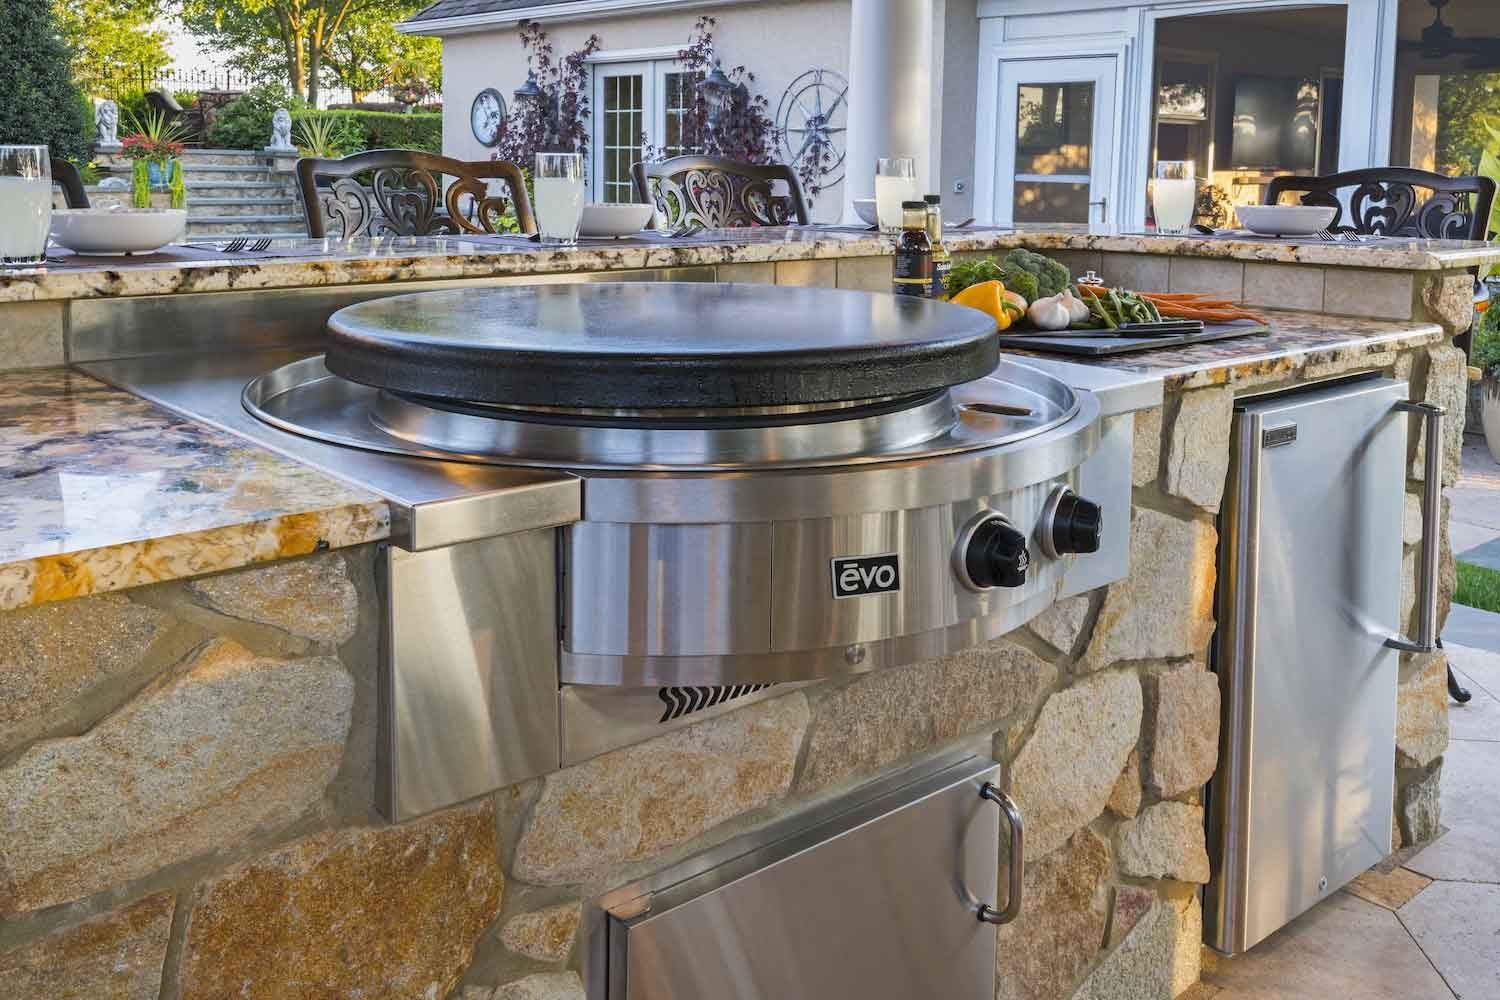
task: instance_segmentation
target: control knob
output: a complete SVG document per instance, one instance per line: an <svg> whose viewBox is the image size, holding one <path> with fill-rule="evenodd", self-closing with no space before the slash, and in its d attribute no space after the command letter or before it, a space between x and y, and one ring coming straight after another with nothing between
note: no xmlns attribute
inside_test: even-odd
<svg viewBox="0 0 1500 1000"><path fill-rule="evenodd" d="M1069 554L1093 553L1100 549L1102 530L1102 509L1099 504L1081 497L1066 487L1059 487L1050 498L1039 534L1044 552L1053 559Z"/></svg>
<svg viewBox="0 0 1500 1000"><path fill-rule="evenodd" d="M985 590L999 587L1014 588L1025 584L1030 561L1026 537L1001 515L990 513L982 516L965 532L955 553L955 567L962 582L972 590Z"/></svg>

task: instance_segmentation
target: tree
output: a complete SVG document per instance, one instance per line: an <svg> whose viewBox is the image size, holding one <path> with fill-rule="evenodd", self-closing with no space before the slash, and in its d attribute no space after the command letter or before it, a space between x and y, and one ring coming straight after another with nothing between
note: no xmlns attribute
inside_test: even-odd
<svg viewBox="0 0 1500 1000"><path fill-rule="evenodd" d="M528 72L535 80L540 96L529 100L517 100L508 115L493 158L513 162L529 170L538 151L578 152L587 161L590 111L588 57L598 50L601 44L598 34L590 34L581 48L558 58L550 36L539 23L527 20L518 23L518 38L527 55Z"/></svg>
<svg viewBox="0 0 1500 1000"><path fill-rule="evenodd" d="M404 35L397 31L393 19L359 18L329 44L324 53L324 61L330 81L349 90L356 104L370 93L387 89L403 80L420 80L432 85L441 77L441 42L438 38Z"/></svg>
<svg viewBox="0 0 1500 1000"><path fill-rule="evenodd" d="M1500 115L1500 73L1466 72L1441 75L1439 86L1437 152L1437 170L1450 174L1470 174L1474 172L1482 151L1495 145L1484 123Z"/></svg>
<svg viewBox="0 0 1500 1000"><path fill-rule="evenodd" d="M152 27L161 12L160 0L52 0L53 11L62 37L73 53L72 68L78 86L87 94L103 97L116 97L110 86L142 66L152 71L171 62L166 49L166 32Z"/></svg>
<svg viewBox="0 0 1500 1000"><path fill-rule="evenodd" d="M190 32L231 53L236 66L251 71L271 65L280 67L292 92L316 105L320 84L330 50L335 49L345 34L362 26L393 24L425 5L421 0L176 0L180 17Z"/></svg>
<svg viewBox="0 0 1500 1000"><path fill-rule="evenodd" d="M71 53L60 34L49 2L21 2L8 5L5 18L0 18L0 101L0 144L47 144L52 155L82 161L87 160L90 150L91 111L71 76Z"/></svg>

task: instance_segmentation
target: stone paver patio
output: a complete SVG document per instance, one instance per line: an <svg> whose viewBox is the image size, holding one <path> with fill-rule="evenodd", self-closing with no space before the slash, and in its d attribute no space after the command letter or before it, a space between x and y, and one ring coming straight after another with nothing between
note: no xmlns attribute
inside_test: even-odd
<svg viewBox="0 0 1500 1000"><path fill-rule="evenodd" d="M1466 705L1450 704L1450 746L1444 757L1442 815L1446 833L1428 846L1389 860L1246 954L1228 960L1205 955L1203 982L1187 994L1188 1000L1456 1000L1500 999L1500 615L1455 606L1444 635L1450 662L1474 698ZM1463 479L1451 490L1453 544L1463 560L1474 551L1500 550L1500 471L1479 439L1466 438Z"/></svg>

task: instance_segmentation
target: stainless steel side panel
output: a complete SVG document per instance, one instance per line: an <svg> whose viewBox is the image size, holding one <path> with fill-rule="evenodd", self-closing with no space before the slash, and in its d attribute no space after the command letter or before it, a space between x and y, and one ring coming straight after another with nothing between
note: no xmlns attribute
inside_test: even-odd
<svg viewBox="0 0 1500 1000"><path fill-rule="evenodd" d="M1216 661L1223 692L1224 716L1220 769L1210 789L1210 841L1215 871L1205 896L1205 937L1218 950L1231 954L1249 948L1389 853L1392 810L1397 654L1384 643L1397 632L1400 598L1406 416L1394 407L1404 397L1405 383L1372 379L1243 403L1235 413L1232 463L1223 523L1220 623Z"/></svg>
<svg viewBox="0 0 1500 1000"><path fill-rule="evenodd" d="M554 530L536 530L417 553L387 547L383 576L389 611L382 657L382 731L379 743L378 798L382 812L397 822L557 768L559 748Z"/></svg>
<svg viewBox="0 0 1500 1000"><path fill-rule="evenodd" d="M687 862L687 876L646 895L623 890L607 897L608 987L601 996L590 968L590 1000L801 1000L814 998L876 1000L927 998L979 1000L993 996L996 971L996 932L976 917L979 904L997 905L999 811L978 795L985 781L998 781L999 766L976 757L863 803L854 804L833 818L771 840L739 847L740 854L706 870Z"/></svg>
<svg viewBox="0 0 1500 1000"><path fill-rule="evenodd" d="M1099 551L1077 556L1066 569L1058 599L1081 594L1125 578L1129 572L1130 544L1129 520L1132 501L1133 450L1135 412L1126 412L1119 415L1105 417L1101 425L1101 445L1080 467L1077 474L1076 492L1102 506L1104 530Z"/></svg>

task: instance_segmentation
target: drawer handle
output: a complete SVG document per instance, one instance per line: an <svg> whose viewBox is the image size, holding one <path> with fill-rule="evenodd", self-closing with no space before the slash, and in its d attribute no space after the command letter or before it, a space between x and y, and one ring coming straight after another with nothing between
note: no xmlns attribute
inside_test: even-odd
<svg viewBox="0 0 1500 1000"><path fill-rule="evenodd" d="M1386 646L1407 652L1428 653L1436 649L1437 631L1437 579L1439 571L1440 535L1441 474L1444 442L1443 437L1444 408L1424 402L1402 402L1395 405L1398 410L1422 415L1425 425L1426 445L1424 471L1423 521L1421 561L1418 573L1418 634L1414 640L1403 635L1387 639Z"/></svg>
<svg viewBox="0 0 1500 1000"><path fill-rule="evenodd" d="M979 796L996 804L1005 815L1009 829L1008 896L1004 910L981 904L978 910L978 920L992 924L1004 924L1013 920L1019 915L1022 903L1024 864L1024 827L1021 812L1012 799L990 782L985 782L980 789Z"/></svg>

